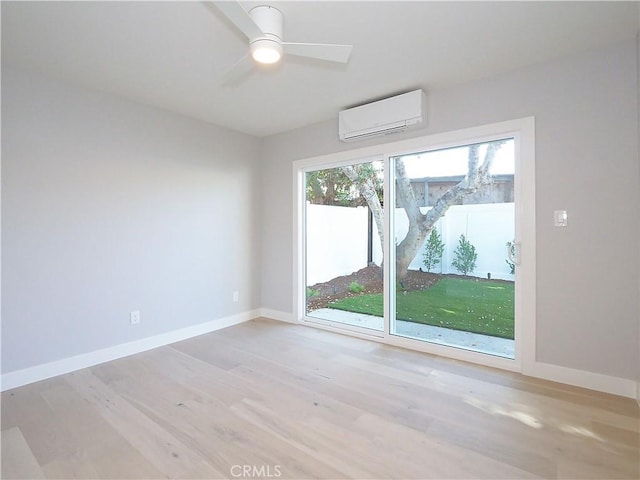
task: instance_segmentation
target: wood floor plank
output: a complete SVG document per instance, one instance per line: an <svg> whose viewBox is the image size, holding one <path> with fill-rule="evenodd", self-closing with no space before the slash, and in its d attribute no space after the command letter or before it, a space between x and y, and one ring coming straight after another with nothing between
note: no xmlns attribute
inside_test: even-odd
<svg viewBox="0 0 640 480"><path fill-rule="evenodd" d="M73 441L69 426L65 418L57 415L42 394L48 390L61 384L60 376L58 377L3 393L2 416L2 427L18 426L27 440L34 455L40 465L48 463L56 458L72 455L77 447ZM60 442L60 438L65 438L64 442Z"/></svg>
<svg viewBox="0 0 640 480"><path fill-rule="evenodd" d="M230 404L229 399L225 394L231 383L215 385L209 382L204 390L194 384L192 390L165 378L162 382L139 382L132 378L130 382L125 383L122 376L116 388L120 395L132 402L140 411L198 454L206 458L217 470L229 472L230 466L250 464L255 465L275 465L286 464L293 478L308 478L316 470L322 471L330 478L340 477L340 473L327 464L323 465L306 456L303 452L293 451L289 445L279 441L254 428L252 424L235 415L230 415L229 405L248 397L233 397ZM191 360L192 367L202 369L208 378L225 373L212 368L209 372L206 365L196 364ZM174 364L174 373L180 378L180 368ZM174 360L178 358L173 352Z"/></svg>
<svg viewBox="0 0 640 480"><path fill-rule="evenodd" d="M408 427L374 415L366 414L359 419L359 424L368 431L370 435L378 440L378 449L392 445L394 448L394 458L398 461L408 462L412 461L421 467L422 478L521 478L541 478L536 475L468 449L449 444L444 444L438 440Z"/></svg>
<svg viewBox="0 0 640 480"><path fill-rule="evenodd" d="M1 478L6 479L19 479L23 478L36 479L41 479L45 478L43 473L29 446L24 438L20 429L16 427L12 427L1 432L1 447L2 457Z"/></svg>
<svg viewBox="0 0 640 480"><path fill-rule="evenodd" d="M322 442L315 431L288 418L282 418L269 411L265 406L253 401L245 401L231 407L232 411L272 436L286 443L323 463L331 465L340 472L339 478L372 478L371 465L377 463L373 459L360 457L351 447L346 449L341 437L335 437L328 442ZM285 465L284 475L289 478L289 473ZM367 439L358 439L359 442L365 442Z"/></svg>
<svg viewBox="0 0 640 480"><path fill-rule="evenodd" d="M3 461L8 454L14 463L3 464L3 472L22 479L38 475L56 478L234 478L248 467L255 477L302 479L471 478L640 479L640 418L637 404L631 400L411 351L308 327L260 319L2 393L2 435L22 437L21 453L12 454L10 443L2 446Z"/></svg>
<svg viewBox="0 0 640 480"><path fill-rule="evenodd" d="M65 376L65 381L69 383L85 401L89 402L121 435L149 461L161 471L173 478L182 478L183 474L196 468L210 472L212 478L223 478L224 474L207 465L206 460L194 453L157 424L143 415L127 401L102 382L88 370L82 370Z"/></svg>
<svg viewBox="0 0 640 480"><path fill-rule="evenodd" d="M84 448L79 449L71 455L58 458L42 467L46 477L54 479L58 478L95 479L124 479L161 478L166 476L150 462L136 449L122 438L111 439L107 441L88 445Z"/></svg>

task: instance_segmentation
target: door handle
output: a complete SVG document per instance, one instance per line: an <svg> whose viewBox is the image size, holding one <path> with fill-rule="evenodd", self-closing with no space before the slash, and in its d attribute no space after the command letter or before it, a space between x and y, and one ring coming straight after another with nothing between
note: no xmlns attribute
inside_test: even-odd
<svg viewBox="0 0 640 480"><path fill-rule="evenodd" d="M507 254L509 261L515 265L520 265L520 258L521 242L515 242L512 244L507 246Z"/></svg>

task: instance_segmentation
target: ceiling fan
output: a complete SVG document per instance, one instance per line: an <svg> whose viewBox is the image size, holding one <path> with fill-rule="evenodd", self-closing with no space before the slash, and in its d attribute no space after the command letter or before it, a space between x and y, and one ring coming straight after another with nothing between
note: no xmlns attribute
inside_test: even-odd
<svg viewBox="0 0 640 480"><path fill-rule="evenodd" d="M347 63L352 50L352 45L304 43L292 43L283 41L283 29L284 17L281 11L272 6L264 5L256 6L247 12L238 1L217 1L212 4L249 39L249 52L236 63L223 73L220 79L221 83L229 83L253 69L256 61L259 64L274 64L280 61L283 55L292 55L340 63Z"/></svg>

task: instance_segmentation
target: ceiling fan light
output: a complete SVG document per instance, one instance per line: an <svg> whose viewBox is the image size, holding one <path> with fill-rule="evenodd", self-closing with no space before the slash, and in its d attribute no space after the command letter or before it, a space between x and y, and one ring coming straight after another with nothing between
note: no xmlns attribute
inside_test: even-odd
<svg viewBox="0 0 640 480"><path fill-rule="evenodd" d="M252 57L256 62L264 64L271 64L276 63L282 58L282 45L274 40L266 39L260 39L252 42L250 48Z"/></svg>

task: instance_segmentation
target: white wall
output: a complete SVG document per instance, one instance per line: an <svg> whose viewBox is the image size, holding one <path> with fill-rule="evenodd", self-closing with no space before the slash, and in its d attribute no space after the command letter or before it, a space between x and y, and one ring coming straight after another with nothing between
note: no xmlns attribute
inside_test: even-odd
<svg viewBox="0 0 640 480"><path fill-rule="evenodd" d="M253 271L259 262L260 220L255 211L261 196L255 161L260 143L257 139L100 93L91 92L2 65L2 372L6 373L221 318L260 306L260 281ZM129 323L129 311L141 310L142 323L134 328ZM240 290L240 301L232 304L232 290Z"/></svg>
<svg viewBox="0 0 640 480"><path fill-rule="evenodd" d="M497 204L481 204L455 205L449 208L444 216L435 225L445 246L441 265L436 266L434 272L459 274L460 272L451 264L455 258L455 251L459 243L460 235L464 235L474 246L478 255L475 268L469 275L485 278L489 272L492 279L514 280L514 275L509 273L509 267L506 262L507 254L506 242L514 240L514 203L499 203ZM396 215L394 220L396 244L406 237L410 225L404 209L396 209ZM423 258L426 244L426 240L410 265L408 269L417 270L424 267ZM426 213L431 207L421 207L421 212Z"/></svg>
<svg viewBox="0 0 640 480"><path fill-rule="evenodd" d="M638 274L640 266L637 241L640 231L638 160L638 105L636 99L638 84L636 41L631 41L440 91L428 91L428 124L427 129L355 144L341 144L337 137L337 121L329 121L265 139L262 172L265 185L265 200L262 207L263 233L262 303L265 308L291 314L293 310L292 259L292 222L293 216L292 161L376 143L442 132L528 116L536 117L537 305L537 361L636 381L640 368ZM568 209L570 227L563 229L553 228L554 209Z"/></svg>
<svg viewBox="0 0 640 480"><path fill-rule="evenodd" d="M306 205L306 268L306 287L355 272L367 266L368 252L368 207L347 207L311 204ZM515 280L507 263L507 242L514 240L514 203L486 204L453 205L434 226L444 244L444 249L441 261L431 270L436 273L460 273L452 264L462 233L473 244L478 255L474 271L470 275L483 278L490 274L492 279ZM396 245L406 237L410 225L404 209L396 208L394 223ZM383 259L377 228L373 223L372 261L380 266ZM423 262L426 247L426 239L408 268L415 271L426 268ZM421 212L425 213L433 207L420 207Z"/></svg>
<svg viewBox="0 0 640 480"><path fill-rule="evenodd" d="M306 253L306 286L328 281L336 277L349 274L367 266L368 216L368 207L351 207L320 205L308 203L306 207L306 234L307 238Z"/></svg>

